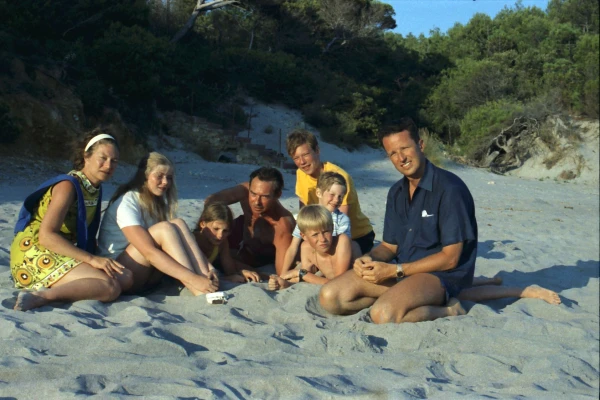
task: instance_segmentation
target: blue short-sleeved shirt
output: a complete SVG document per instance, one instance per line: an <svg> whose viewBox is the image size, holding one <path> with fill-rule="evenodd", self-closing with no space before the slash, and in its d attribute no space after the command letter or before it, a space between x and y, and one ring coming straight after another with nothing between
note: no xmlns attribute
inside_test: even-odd
<svg viewBox="0 0 600 400"><path fill-rule="evenodd" d="M393 185L388 194L384 224L383 241L398 246L397 259L399 263L413 262L439 252L445 246L463 242L463 250L455 269L430 273L441 279L450 296L454 297L464 288L472 284L477 252L477 242L478 236L474 202L469 190L463 181L453 173L437 167L427 161L424 174L420 181L411 201L409 201L409 181L403 178Z"/></svg>
<svg viewBox="0 0 600 400"><path fill-rule="evenodd" d="M338 236L342 234L345 234L351 238L351 224L350 219L347 215L336 209L331 213L332 217L333 225L333 229L332 236ZM296 225L292 235L297 238L301 239L300 230L297 224Z"/></svg>

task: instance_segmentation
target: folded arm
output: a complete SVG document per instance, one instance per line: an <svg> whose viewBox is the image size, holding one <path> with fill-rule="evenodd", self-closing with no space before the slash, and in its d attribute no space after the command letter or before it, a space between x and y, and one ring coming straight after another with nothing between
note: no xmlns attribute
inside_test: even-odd
<svg viewBox="0 0 600 400"><path fill-rule="evenodd" d="M42 220L39 233L39 241L42 246L54 252L88 264L97 269L104 270L109 276L114 277L113 272L122 273L123 266L116 261L109 258L95 256L79 248L60 234L60 230L70 207L75 201L76 195L73 185L68 181L63 181L56 184L52 190L52 199L49 204L47 211Z"/></svg>

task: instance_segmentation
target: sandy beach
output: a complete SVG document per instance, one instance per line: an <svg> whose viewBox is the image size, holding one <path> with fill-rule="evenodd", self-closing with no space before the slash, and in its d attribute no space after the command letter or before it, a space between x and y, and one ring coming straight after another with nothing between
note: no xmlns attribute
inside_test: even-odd
<svg viewBox="0 0 600 400"><path fill-rule="evenodd" d="M47 164L6 157L0 163L0 398L69 399L94 395L98 398L201 398L280 399L327 398L401 399L426 398L597 398L599 387L599 192L597 184L567 183L495 175L489 172L452 164L446 166L466 182L475 198L479 230L479 244L476 275L490 277L499 275L506 285L524 286L537 284L557 292L563 303L557 306L533 299L506 299L479 304L463 302L468 315L421 323L379 326L368 322L367 309L353 316L333 317L320 308L317 298L319 286L303 283L279 292L266 291L266 282L227 287L228 304L210 306L203 297L169 286L144 297L124 296L112 304L84 301L26 312L12 311L16 292L10 279L9 254L17 213L25 196L44 179L69 169L68 163ZM210 163L194 154L175 148L159 149L176 163L181 216L191 227L200 215L204 199L211 193L243 181L256 166ZM353 176L363 211L372 221L378 240L382 235L387 189L401 177L380 150L366 149L350 153L322 143L322 158L342 166ZM294 194L295 175L286 171L282 203L296 214L299 205ZM132 165L120 165L112 181L105 185L105 200L134 172Z"/></svg>

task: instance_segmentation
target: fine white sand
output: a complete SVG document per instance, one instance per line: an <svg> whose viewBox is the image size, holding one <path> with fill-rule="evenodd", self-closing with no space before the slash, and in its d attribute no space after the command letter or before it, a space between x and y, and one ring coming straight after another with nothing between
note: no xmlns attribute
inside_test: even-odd
<svg viewBox="0 0 600 400"><path fill-rule="evenodd" d="M353 316L334 317L321 310L316 297L319 286L302 283L277 293L266 291L266 284L245 284L226 290L230 297L226 305L208 305L203 297L167 287L145 297L125 296L110 304L86 301L23 312L12 311L16 292L10 280L9 253L16 216L24 197L45 178L68 170L68 164L51 164L4 157L0 167L0 398L65 399L95 395L105 399L139 395L144 398L407 398L520 398L597 398L599 386L599 199L598 186L503 177L484 171L453 165L448 167L467 183L476 201L479 230L479 245L476 275L503 277L505 285L540 285L558 292L563 303L557 306L533 299L498 300L482 304L463 302L468 315L423 323L379 326L368 322L366 310ZM210 163L182 150L161 150L176 162L181 215L191 226L201 213L203 200L211 193L245 180L254 166ZM364 213L371 218L377 237L381 239L387 190L400 177L380 151L370 150L348 153L323 143L322 158L337 163L353 175ZM296 213L295 175L285 173L286 188L281 202ZM134 172L132 166L122 165L111 183L105 185L105 199Z"/></svg>

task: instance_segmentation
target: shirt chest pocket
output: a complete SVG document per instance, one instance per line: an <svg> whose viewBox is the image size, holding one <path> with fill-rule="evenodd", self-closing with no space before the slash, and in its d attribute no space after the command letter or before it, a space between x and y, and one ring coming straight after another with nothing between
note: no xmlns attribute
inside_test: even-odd
<svg viewBox="0 0 600 400"><path fill-rule="evenodd" d="M438 228L438 223L437 216L429 216L427 217L421 217L420 222L417 227L418 231L416 233L414 242L414 246L424 249L429 249L440 246L440 236Z"/></svg>

